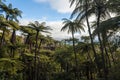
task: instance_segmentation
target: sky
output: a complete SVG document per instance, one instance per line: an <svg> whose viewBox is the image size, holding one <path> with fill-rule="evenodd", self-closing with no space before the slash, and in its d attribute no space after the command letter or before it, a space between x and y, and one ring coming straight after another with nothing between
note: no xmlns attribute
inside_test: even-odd
<svg viewBox="0 0 120 80"><path fill-rule="evenodd" d="M59 40L64 39L71 37L71 35L69 34L66 33L68 32L62 32L60 31L63 25L62 22L63 22L62 19L65 18L69 18L71 14L71 13L74 9L74 6L70 8L69 0L7 0L6 2L7 4L11 3L13 7L13 8L17 8L21 10L23 13L22 12L22 17L20 20L19 18L20 24L26 25L30 22L38 21L42 22L46 22L46 25L52 26L50 27L53 29L49 35L55 39ZM76 37L79 37L79 34L75 34Z"/></svg>

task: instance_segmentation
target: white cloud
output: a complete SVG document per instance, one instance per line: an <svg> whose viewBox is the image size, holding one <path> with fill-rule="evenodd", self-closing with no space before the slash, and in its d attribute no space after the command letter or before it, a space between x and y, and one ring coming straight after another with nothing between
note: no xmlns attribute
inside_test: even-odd
<svg viewBox="0 0 120 80"><path fill-rule="evenodd" d="M40 3L43 2L48 2L50 5L52 9L53 7L53 9L58 11L56 12L63 13L71 13L73 10L75 6L72 6L70 9L70 5L69 0L35 0L35 1Z"/></svg>
<svg viewBox="0 0 120 80"><path fill-rule="evenodd" d="M20 19L19 22L20 25L25 25L29 24L29 22L39 21L42 22L46 22L47 18L47 17L44 16L40 19Z"/></svg>
<svg viewBox="0 0 120 80"><path fill-rule="evenodd" d="M52 29L54 29L50 32L52 33L51 36L55 39L60 40L64 39L68 39L73 36L69 33L68 35L67 31L63 32L64 31L61 31L62 26L63 27L62 21L50 21L46 23L48 24L47 25L51 26ZM82 31L81 33L75 33L75 38L80 39L81 35L88 35L88 32L86 33ZM87 30L86 27L85 30Z"/></svg>
<svg viewBox="0 0 120 80"><path fill-rule="evenodd" d="M71 7L70 9L70 5L69 0L50 0L50 3L51 7L61 13L69 13L73 11L74 7Z"/></svg>
<svg viewBox="0 0 120 80"><path fill-rule="evenodd" d="M67 39L71 37L71 34L68 34L67 31L63 32L62 30L62 32L60 31L62 27L63 26L62 21L45 21L46 23L46 25L51 27L53 30L49 32L51 32L52 33L47 35L49 35L55 39L58 40ZM32 22L36 21L36 19L35 20L33 19L22 19L21 21L20 19L20 24L25 25L26 25L30 22ZM80 39L80 36L83 35L88 35L88 32L84 33L84 32L80 33L76 33L75 36L76 38ZM42 22L45 20L39 19L41 20L37 20L38 21ZM87 29L86 28L86 30L87 30ZM45 35L46 35L46 34L45 33Z"/></svg>
<svg viewBox="0 0 120 80"><path fill-rule="evenodd" d="M54 30L50 31L51 32L51 36L55 39L59 40L68 38L72 35L68 34L66 33L68 32L61 32L62 25L63 27L62 21L51 21L46 23L48 24L46 25L52 26L50 27Z"/></svg>
<svg viewBox="0 0 120 80"><path fill-rule="evenodd" d="M45 21L46 23L46 25L50 26L53 30L49 32L51 32L50 36L57 40L59 40L66 39L71 37L71 34L68 34L67 31L63 32L60 31L62 27L63 26L62 21ZM32 22L37 21L33 19L22 19L21 21L20 19L20 24L22 25L26 25L30 23L28 22ZM44 20L36 20L38 21L43 22ZM75 35L78 36L78 35L79 34Z"/></svg>
<svg viewBox="0 0 120 80"><path fill-rule="evenodd" d="M30 23L28 22L32 22L36 20L33 19L23 19L19 20L19 22L20 25L26 25Z"/></svg>

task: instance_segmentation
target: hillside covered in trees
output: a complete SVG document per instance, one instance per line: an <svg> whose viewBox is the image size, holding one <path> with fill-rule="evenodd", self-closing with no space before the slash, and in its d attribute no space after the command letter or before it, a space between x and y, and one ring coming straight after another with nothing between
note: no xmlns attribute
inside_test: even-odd
<svg viewBox="0 0 120 80"><path fill-rule="evenodd" d="M0 0L0 80L120 80L120 0L69 0L71 6L75 4L75 8L70 17L70 19L64 18L63 21L63 25L61 29L61 31L65 31L69 33L72 37L68 39L67 38L62 40L56 40L50 36L49 36L51 29L52 31L52 26L48 26L47 27L46 22L41 22L37 21L31 22L27 25L20 25L19 22L19 18L22 18L21 13L22 15L22 11L17 8L15 8L10 4L6 4L7 0L6 1L2 0ZM75 33L77 33L78 32L82 32L89 33L89 36L84 36L80 34L81 38L80 40L75 37ZM90 20L91 16L94 16L94 22ZM43 33L45 33L49 35L44 35ZM87 28L88 31L84 30Z"/></svg>

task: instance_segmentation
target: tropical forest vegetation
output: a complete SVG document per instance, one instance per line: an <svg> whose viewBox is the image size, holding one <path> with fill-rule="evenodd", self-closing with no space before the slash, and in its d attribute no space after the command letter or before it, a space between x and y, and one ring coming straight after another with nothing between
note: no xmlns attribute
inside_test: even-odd
<svg viewBox="0 0 120 80"><path fill-rule="evenodd" d="M21 14L23 13L22 11L17 8L15 8L10 4L6 4L4 0L0 0L0 80L120 80L120 0L69 0L70 4L70 7L74 5L75 5L75 8L72 13L69 19L65 18L63 20L63 25L61 31L61 32L66 31L69 35L70 33L72 37L68 39L67 38L62 40L56 40L50 36L46 35L42 34L45 33L50 34L51 29L52 31L52 26L48 26L47 27L46 22L41 22L37 21L31 22L27 25L20 25L19 22L19 18L22 18ZM75 33L79 33L77 32L81 33L82 32L90 34L85 36L81 34L80 33L81 38L79 39L75 37ZM93 15L94 20L92 21L90 20Z"/></svg>

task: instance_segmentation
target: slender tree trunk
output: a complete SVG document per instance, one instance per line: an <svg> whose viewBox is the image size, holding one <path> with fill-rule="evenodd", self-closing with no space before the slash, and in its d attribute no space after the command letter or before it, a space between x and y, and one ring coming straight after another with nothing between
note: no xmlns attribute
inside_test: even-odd
<svg viewBox="0 0 120 80"><path fill-rule="evenodd" d="M43 41L41 38L40 43L38 49L40 49L42 44L42 40Z"/></svg>
<svg viewBox="0 0 120 80"><path fill-rule="evenodd" d="M10 40L12 44L16 43L16 32L17 31L13 30L12 35Z"/></svg>
<svg viewBox="0 0 120 80"><path fill-rule="evenodd" d="M108 80L107 75L107 70L105 62L104 50L103 47L102 40L100 36L100 33L98 33L98 41L99 39L101 53L103 65L104 76L105 80ZM101 15L101 10L100 6L98 6L98 10L96 11L98 11L97 18L97 27L99 28L100 19ZM97 3L96 2L96 4L97 4Z"/></svg>
<svg viewBox="0 0 120 80"><path fill-rule="evenodd" d="M74 37L74 33L72 32L73 44L73 51L75 58L75 80L79 80L78 75L78 66L77 59L77 55L75 49L75 44Z"/></svg>
<svg viewBox="0 0 120 80"><path fill-rule="evenodd" d="M9 18L9 15L6 15L6 20L10 19Z"/></svg>
<svg viewBox="0 0 120 80"><path fill-rule="evenodd" d="M111 63L110 58L108 53L107 46L106 44L107 40L103 34L102 33L103 40L103 44L106 56L106 65L107 63L109 64L105 66L107 67L107 66L111 67Z"/></svg>
<svg viewBox="0 0 120 80"><path fill-rule="evenodd" d="M112 59L113 64L115 65L115 61L112 50L111 51L110 43L108 41L108 46Z"/></svg>
<svg viewBox="0 0 120 80"><path fill-rule="evenodd" d="M25 44L28 44L29 42L29 38L30 38L29 34L28 34L25 41Z"/></svg>
<svg viewBox="0 0 120 80"><path fill-rule="evenodd" d="M87 0L86 1L86 14L85 12L86 16L86 19L88 30L90 36L92 49L94 54L95 58L97 58L97 56L94 46L93 38L92 35L89 22L88 17L87 11L88 5Z"/></svg>
<svg viewBox="0 0 120 80"><path fill-rule="evenodd" d="M35 60L34 65L35 75L34 73L35 80L37 80L37 54L38 42L38 37L39 31L37 31L36 35L36 39L35 52Z"/></svg>
<svg viewBox="0 0 120 80"><path fill-rule="evenodd" d="M13 30L12 35L10 41L13 45L12 45L13 47L16 42L16 32L17 31ZM15 50L12 46L11 51L12 49L12 53L11 53L13 58L14 58L15 52Z"/></svg>
<svg viewBox="0 0 120 80"><path fill-rule="evenodd" d="M99 74L100 74L100 69L98 68L99 64L97 55L94 45L93 39L91 31L89 22L88 17L87 11L88 7L88 5L87 0L86 0L86 4L85 9L86 19L88 30L91 42L92 50L94 54L95 60L95 64L96 62L97 66Z"/></svg>
<svg viewBox="0 0 120 80"><path fill-rule="evenodd" d="M106 55L107 59L106 57L106 62L108 63L109 67L111 67L111 63L110 58L108 52L108 51L105 45L104 46L104 47Z"/></svg>

